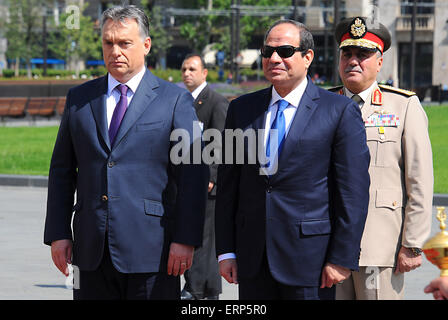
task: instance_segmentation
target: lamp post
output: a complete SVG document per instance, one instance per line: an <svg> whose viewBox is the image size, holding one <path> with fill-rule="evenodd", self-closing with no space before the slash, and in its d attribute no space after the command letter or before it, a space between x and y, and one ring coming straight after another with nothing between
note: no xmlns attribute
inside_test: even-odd
<svg viewBox="0 0 448 320"><path fill-rule="evenodd" d="M333 44L333 70L332 81L333 85L337 85L338 81L338 57L339 51L336 39L334 39ZM334 12L333 31L334 31L340 19L339 9L340 5L340 0L335 0L334 3Z"/></svg>
<svg viewBox="0 0 448 320"><path fill-rule="evenodd" d="M292 0L293 12L293 20L297 21L298 19L297 1L298 0Z"/></svg>
<svg viewBox="0 0 448 320"><path fill-rule="evenodd" d="M411 25L411 56L410 77L410 88L411 90L415 90L415 71L416 49L415 32L416 26L416 22L417 4L417 0L413 0L412 14Z"/></svg>
<svg viewBox="0 0 448 320"><path fill-rule="evenodd" d="M42 38L43 48L43 76L46 76L47 74L47 39L46 41L47 35L47 7L45 2L44 0L42 12L43 22Z"/></svg>

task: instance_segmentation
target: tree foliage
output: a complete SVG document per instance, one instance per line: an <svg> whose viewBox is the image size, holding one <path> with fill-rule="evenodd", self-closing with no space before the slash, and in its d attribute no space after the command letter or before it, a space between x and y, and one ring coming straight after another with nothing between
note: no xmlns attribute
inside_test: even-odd
<svg viewBox="0 0 448 320"><path fill-rule="evenodd" d="M203 50L206 45L212 41L217 43L215 48L226 52L226 56L230 57L230 44L231 38L230 34L231 16L210 16L179 17L180 31L181 35L187 39L191 45L193 50L199 52ZM263 35L269 25L280 18L280 16L267 16L263 17L255 16L248 16L240 15L240 42L239 44L241 49L247 48L252 39L255 34ZM201 0L193 2L185 0L180 3L184 8L207 9L211 3L213 10L231 10L232 0ZM241 0L239 4L249 6L291 6L291 0Z"/></svg>
<svg viewBox="0 0 448 320"><path fill-rule="evenodd" d="M162 10L159 6L155 6L151 0L142 0L142 4L143 8L149 19L150 25L151 49L150 53L150 57L157 60L156 65L159 65L160 63L159 59L165 56L165 54L172 44L173 38L169 33L167 29L164 25Z"/></svg>
<svg viewBox="0 0 448 320"><path fill-rule="evenodd" d="M8 58L16 61L16 73L18 73L19 63L21 59L25 60L28 71L28 77L31 78L31 65L30 61L34 54L42 51L39 46L39 31L42 30L42 8L46 1L44 0L7 0L5 5L9 8L8 18L6 22L6 30L5 34L7 41L7 50L6 55Z"/></svg>
<svg viewBox="0 0 448 320"><path fill-rule="evenodd" d="M90 17L84 15L83 12L87 6L84 6L79 12L79 16L77 16L77 12L65 12L60 15L59 23L56 28L55 32L51 33L50 38L49 49L52 51L56 58L63 59L67 62L68 67L72 61L76 66L76 70L79 74L79 62L90 58L98 60L102 58L101 41L101 37L99 29L95 29L94 23ZM73 23L73 19L79 19L78 23Z"/></svg>

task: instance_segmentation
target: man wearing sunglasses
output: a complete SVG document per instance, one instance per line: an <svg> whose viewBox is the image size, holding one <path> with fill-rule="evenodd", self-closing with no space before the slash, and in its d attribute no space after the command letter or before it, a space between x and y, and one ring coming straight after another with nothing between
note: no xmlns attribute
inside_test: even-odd
<svg viewBox="0 0 448 320"><path fill-rule="evenodd" d="M428 131L428 119L415 93L388 86L378 85L376 79L383 63L383 53L390 48L391 35L384 25L363 17L354 17L340 21L335 30L335 36L340 48L339 73L344 86L332 90L351 98L359 104L365 125L368 146L371 154L371 159L369 171L371 180L369 209L364 232L361 243L360 270L352 273L352 277L336 288L336 299L380 300L404 299L404 273L419 267L422 262L421 249L430 232L431 222L433 182L432 155Z"/></svg>
<svg viewBox="0 0 448 320"><path fill-rule="evenodd" d="M279 20L267 31L261 52L263 57L262 63L265 76L271 83L271 87L239 97L231 102L227 115L225 128L233 130L265 130L264 134L258 134L257 147L261 145L269 161L266 165L262 162L237 164L235 158L242 153L247 154L252 146L245 145L243 150L231 148L223 144L223 159L228 159L228 152L234 156L233 164L227 161L219 167L216 212L216 245L221 274L229 283L239 283L239 299L334 299L334 285L347 278L352 270L358 270L359 248L367 211L369 182L368 170L369 154L365 139L365 132L359 109L350 99L316 87L307 75L314 53L313 37L303 24L290 20Z"/></svg>

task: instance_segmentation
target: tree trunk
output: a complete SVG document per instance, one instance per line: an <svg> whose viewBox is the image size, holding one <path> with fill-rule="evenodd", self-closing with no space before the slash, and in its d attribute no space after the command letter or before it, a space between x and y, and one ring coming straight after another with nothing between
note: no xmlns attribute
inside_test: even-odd
<svg viewBox="0 0 448 320"><path fill-rule="evenodd" d="M15 63L15 71L14 73L15 77L19 77L20 73L19 75L20 64L20 60L19 56L16 56Z"/></svg>

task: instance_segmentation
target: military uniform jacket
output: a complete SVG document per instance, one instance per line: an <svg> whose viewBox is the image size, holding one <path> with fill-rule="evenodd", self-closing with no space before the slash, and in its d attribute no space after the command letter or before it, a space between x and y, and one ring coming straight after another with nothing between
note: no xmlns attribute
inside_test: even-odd
<svg viewBox="0 0 448 320"><path fill-rule="evenodd" d="M366 129L367 144L369 148L371 157L369 171L371 179L369 209L361 244L360 266L377 266L390 267L395 265L398 252L401 246L421 248L430 234L433 191L433 175L432 154L428 130L428 119L416 95L412 92L386 86L380 85L373 89L369 99L365 102L361 110ZM331 89L344 95L343 87Z"/></svg>

